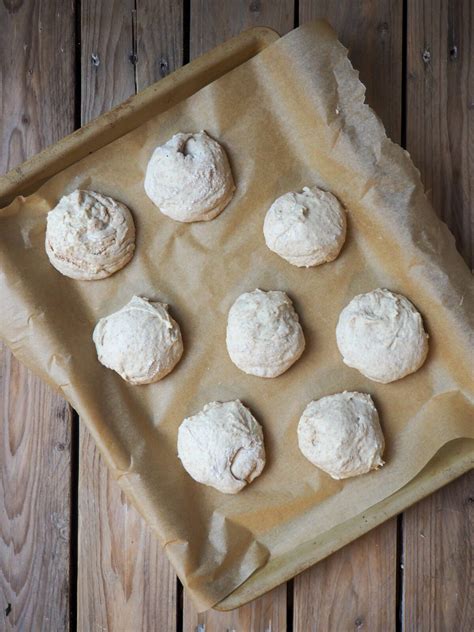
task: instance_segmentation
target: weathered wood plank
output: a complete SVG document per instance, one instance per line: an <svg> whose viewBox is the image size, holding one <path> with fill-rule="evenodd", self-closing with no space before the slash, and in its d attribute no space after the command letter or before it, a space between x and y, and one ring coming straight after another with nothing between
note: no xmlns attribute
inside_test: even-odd
<svg viewBox="0 0 474 632"><path fill-rule="evenodd" d="M40 630L63 631L69 629L69 576L71 449L71 410L67 403L13 358L9 351L2 345L0 349L0 394L2 402L0 453L0 500L2 511L0 518L0 588L1 599L0 630Z"/></svg>
<svg viewBox="0 0 474 632"><path fill-rule="evenodd" d="M343 632L369 630L395 630L396 596L396 575L395 571L396 549L396 538L394 532L394 521L390 520L342 549L294 579L294 632L315 632L332 631Z"/></svg>
<svg viewBox="0 0 474 632"><path fill-rule="evenodd" d="M294 0L191 0L190 51L191 60L196 57L244 30L256 26L267 26L272 28L282 35L292 29L294 24Z"/></svg>
<svg viewBox="0 0 474 632"><path fill-rule="evenodd" d="M109 473L89 432L81 424L80 431L79 525L78 570L78 631L94 630L121 631L137 630L141 632L160 630L172 631L176 629L176 578L155 536L136 511L129 503Z"/></svg>
<svg viewBox="0 0 474 632"><path fill-rule="evenodd" d="M181 66L183 62L183 4L174 0L163 0L156 2L149 0L137 0L137 89L140 90L157 81Z"/></svg>
<svg viewBox="0 0 474 632"><path fill-rule="evenodd" d="M369 104L381 118L390 137L397 142L400 142L401 124L402 55L403 29L403 0L317 0L299 0L299 20L301 24L312 19L325 18L336 31L340 40L349 49L349 57L354 67L359 70L361 82L367 87L366 97Z"/></svg>
<svg viewBox="0 0 474 632"><path fill-rule="evenodd" d="M177 579L154 534L126 499L106 468L94 443L86 429L82 426L80 432L79 491L78 630L164 630L171 632L176 629ZM139 89L160 78L164 59L170 72L181 59L182 12L179 8L171 6L169 0L158 2L152 0L124 1L114 0L112 9L108 0L100 1L82 0L82 123L116 105Z"/></svg>
<svg viewBox="0 0 474 632"><path fill-rule="evenodd" d="M294 632L371 629L376 630L390 630L395 628L396 608L397 520L395 517L294 579ZM401 80L402 76L402 39L403 25L402 2L348 1L341 2L300 0L300 23L317 18L326 18L336 31L339 38L349 51L349 56L367 89L367 100L382 119L390 136L400 143L402 102Z"/></svg>
<svg viewBox="0 0 474 632"><path fill-rule="evenodd" d="M404 515L403 629L407 632L426 630L433 632L452 630L459 632L471 632L474 619L473 560L474 538L474 476L471 472L409 509Z"/></svg>
<svg viewBox="0 0 474 632"><path fill-rule="evenodd" d="M135 92L135 77L133 29L135 25L135 0L104 0L96 2L92 0L82 0L81 5L81 124L86 123L124 100Z"/></svg>
<svg viewBox="0 0 474 632"><path fill-rule="evenodd" d="M200 614L196 612L192 603L185 593L184 600L183 628L184 632L278 632L283 632L287 631L286 583L264 595L243 607L227 612L220 612L212 610Z"/></svg>
<svg viewBox="0 0 474 632"><path fill-rule="evenodd" d="M0 420L0 630L40 630L63 631L69 629L69 575L71 452L71 410L65 401L15 360L5 346L0 345L0 396L2 402ZM0 173L5 172L74 129L74 3L56 0L46 3L25 0L0 3Z"/></svg>
<svg viewBox="0 0 474 632"><path fill-rule="evenodd" d="M407 147L420 171L428 194L436 211L447 223L456 238L457 245L468 264L473 265L472 222L472 198L474 187L473 141L474 127L474 105L472 91L474 83L474 18L472 1L464 0L457 2L416 0L408 4L407 97ZM474 617L474 570L472 559L474 526L473 521L474 473L472 472L404 512L404 527L403 624L406 631L425 630L435 631L454 630L461 632L471 630Z"/></svg>
<svg viewBox="0 0 474 632"><path fill-rule="evenodd" d="M406 125L407 147L416 165L420 170L426 190L437 212L448 225L455 236L458 248L470 266L473 262L473 228L474 160L473 156L474 136L474 6L471 0L452 2L445 0L415 0L408 4L407 35L407 118Z"/></svg>
<svg viewBox="0 0 474 632"><path fill-rule="evenodd" d="M191 60L231 37L252 26L268 26L283 34L292 29L294 24L294 9L293 0L255 0L251 2L231 0L191 0L190 49ZM185 632L194 632L197 628L208 632L220 632L224 630L235 630L235 632L277 632L286 630L286 604L287 598L286 585L283 585L242 608L226 613L211 610L201 614L197 613L185 590L184 602L183 628Z"/></svg>

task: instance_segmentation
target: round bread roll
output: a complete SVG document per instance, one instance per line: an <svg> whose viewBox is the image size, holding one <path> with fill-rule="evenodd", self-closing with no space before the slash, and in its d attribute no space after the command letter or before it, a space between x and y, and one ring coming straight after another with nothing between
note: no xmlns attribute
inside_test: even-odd
<svg viewBox="0 0 474 632"><path fill-rule="evenodd" d="M421 316L411 302L402 295L393 293L385 289L377 289L370 292L356 296L341 312L336 330L337 343L345 364L358 370L369 379L382 383L387 383L400 379L421 367L425 360L428 352L428 336L424 330Z"/></svg>
<svg viewBox="0 0 474 632"><path fill-rule="evenodd" d="M310 188L304 187L302 192L289 192L276 199L266 214L263 231L268 248L293 265L300 267L307 267L316 266L334 260L338 255L344 243L346 235L346 215L342 206L334 195L315 187Z"/></svg>
<svg viewBox="0 0 474 632"><path fill-rule="evenodd" d="M74 279L85 280L94 280L106 278L122 268L129 262L133 255L135 247L135 228L131 213L125 205L109 197L93 191L75 190L70 194L62 197L57 206L48 213L45 244L47 254L52 265L64 275Z"/></svg>
<svg viewBox="0 0 474 632"><path fill-rule="evenodd" d="M276 377L286 371L301 355L305 347L305 340L298 316L289 297L282 291L264 291L257 289L238 297L229 312L228 317L226 342L229 355L234 364L245 373L268 378Z"/></svg>
<svg viewBox="0 0 474 632"><path fill-rule="evenodd" d="M383 466L384 437L380 426L378 414L370 395L356 392L343 392L310 402L304 411L298 425L298 441L300 450L309 461L335 479L342 479L360 475Z"/></svg>
<svg viewBox="0 0 474 632"><path fill-rule="evenodd" d="M152 302L145 298L134 296L127 305L118 311L99 320L93 332L93 340L96 346L99 361L105 366L117 372L124 380L136 385L154 383L170 373L180 359L183 351L183 345L179 326L168 313L168 306L160 302Z"/></svg>
<svg viewBox="0 0 474 632"><path fill-rule="evenodd" d="M265 453L262 428L248 409L238 400L226 402L211 402L195 415L185 419L180 425L178 433L178 455L184 467L193 479L200 483L213 487L223 493L236 494L262 473L265 463Z"/></svg>
<svg viewBox="0 0 474 632"><path fill-rule="evenodd" d="M189 133L177 133L165 144L156 148L147 166L144 186L147 195L162 213L180 222L206 221L211 220L221 213L232 198L235 187L227 156L221 145L207 135L205 130L195 134Z"/></svg>

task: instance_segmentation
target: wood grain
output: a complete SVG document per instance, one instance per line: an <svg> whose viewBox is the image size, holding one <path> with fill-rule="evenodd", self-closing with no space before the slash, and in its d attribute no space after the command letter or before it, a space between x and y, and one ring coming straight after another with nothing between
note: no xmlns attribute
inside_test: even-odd
<svg viewBox="0 0 474 632"><path fill-rule="evenodd" d="M396 606L396 537L394 537L393 519L360 538L306 572L294 579L294 632L349 632L366 630L387 631L395 629Z"/></svg>
<svg viewBox="0 0 474 632"><path fill-rule="evenodd" d="M128 502L107 469L89 432L81 425L80 434L79 523L78 572L78 631L101 630L115 632L167 630L171 632L176 629L176 578L155 536L136 511Z"/></svg>
<svg viewBox="0 0 474 632"><path fill-rule="evenodd" d="M474 6L471 0L452 2L445 0L415 0L408 5L407 26L407 120L406 125L407 147L421 173L426 190L437 212L448 225L455 236L458 248L469 265L473 265L473 235L474 151Z"/></svg>
<svg viewBox="0 0 474 632"><path fill-rule="evenodd" d="M305 632L315 630L322 632L353 630L395 630L396 612L397 545L397 519L393 518L294 579L294 632ZM316 18L326 18L336 31L339 38L349 51L349 57L367 88L367 100L381 118L389 134L395 141L400 142L401 136L402 92L402 39L403 25L402 2L344 1L337 3L326 0L319 2L300 0L300 23Z"/></svg>
<svg viewBox="0 0 474 632"><path fill-rule="evenodd" d="M69 555L70 533L70 469L71 409L66 403L15 359L2 344L0 355L1 370L0 379L0 394L2 402L0 453L0 500L2 507L0 518L0 590L1 597L0 630L35 630L46 629L57 632L69 629Z"/></svg>
<svg viewBox="0 0 474 632"><path fill-rule="evenodd" d="M81 0L81 124L86 123L126 99L135 92L135 54L133 32L135 24L135 0Z"/></svg>
<svg viewBox="0 0 474 632"><path fill-rule="evenodd" d="M69 587L71 410L62 399L14 359L6 347L0 344L0 395L2 403L0 418L1 437L0 442L0 630L40 630L63 631L69 629ZM6 171L73 130L74 126L74 8L73 3L56 0L46 3L30 0L5 1L0 4L0 172Z"/></svg>
<svg viewBox="0 0 474 632"><path fill-rule="evenodd" d="M407 27L407 147L420 170L423 181L436 211L447 223L456 238L457 246L469 265L473 265L472 223L474 218L472 211L474 169L472 149L474 145L474 104L472 91L474 84L474 7L469 0L456 2L416 0L408 4ZM474 525L474 473L471 472L405 512L403 523L404 563L403 584L403 625L407 632L422 630L438 631L453 630L460 632L472 630L474 618L474 569L472 556Z"/></svg>
<svg viewBox="0 0 474 632"><path fill-rule="evenodd" d="M360 73L360 79L367 89L366 95L367 101L382 120L390 137L396 142L400 142L401 126L401 110L403 25L403 0L317 0L299 0L299 20L300 24L312 19L325 18L336 31L340 40L349 50L349 57L353 65Z"/></svg>
<svg viewBox="0 0 474 632"><path fill-rule="evenodd" d="M256 26L265 26L273 28L281 35L286 33L294 27L294 0L191 0L190 47L191 60L224 41L246 29Z"/></svg>
<svg viewBox="0 0 474 632"><path fill-rule="evenodd" d="M220 612L212 610L199 614L195 611L192 603L185 593L183 619L184 623L183 632L285 632L287 628L286 584L283 584L268 593L244 606L228 612Z"/></svg>
<svg viewBox="0 0 474 632"><path fill-rule="evenodd" d="M4 0L0 4L0 168L0 173L5 172L74 130L74 0L52 0L46 4L36 0Z"/></svg>
<svg viewBox="0 0 474 632"><path fill-rule="evenodd" d="M156 2L149 0L137 0L137 89L141 90L172 72L183 64L183 4L174 0L163 0Z"/></svg>
<svg viewBox="0 0 474 632"><path fill-rule="evenodd" d="M294 26L294 11L293 0L264 1L254 0L250 2L238 0L191 0L190 48L191 60L231 37L252 26L264 25L273 28L281 34L288 32ZM184 599L183 628L185 632L215 632L229 630L237 632L277 632L286 630L287 623L286 612L287 590L283 585L247 605L228 613L224 613L211 610L205 613L198 614L185 590Z"/></svg>
<svg viewBox="0 0 474 632"><path fill-rule="evenodd" d="M474 479L472 471L416 505L404 513L404 538L403 629L407 632L417 632L421 630L440 632L451 630L458 632L471 632L474 619L474 571L473 558L474 536Z"/></svg>
<svg viewBox="0 0 474 632"><path fill-rule="evenodd" d="M71 454L71 408L0 347L0 386L2 402L0 453L0 630L69 630L69 581ZM414 0L407 4L406 145L421 173L434 207L452 229L464 258L472 265L473 117L474 54L472 1ZM284 34L294 26L294 0L190 0L190 42L183 42L183 2L171 0L81 0L81 116L84 123L180 65L188 49L192 58L250 26L267 25ZM79 562L78 573L78 630L160 630L174 632L179 626L181 614L175 576L152 534L112 480L85 428L80 429ZM0 4L0 172L8 169L73 130L74 123L74 0L3 0ZM472 547L474 476L472 472L404 513L402 537L403 555L401 627L405 630L471 630L474 616ZM395 630L396 625L396 520L390 521L294 579L293 631ZM299 0L299 22L325 16L334 26L367 87L367 100L381 117L391 137L399 142L402 126L402 0ZM230 613L196 613L188 597L184 595L183 628L186 632L287 630L287 589L284 585L246 606Z"/></svg>
<svg viewBox="0 0 474 632"><path fill-rule="evenodd" d="M117 632L157 630L172 631L176 629L177 614L177 579L155 535L126 499L118 486L112 478L87 430L80 426L79 482L78 630L86 632L95 629ZM112 8L109 1L83 0L81 24L82 56L82 97L81 110L83 123L109 109L149 83L160 78L161 60L166 59L169 72L181 61L182 10L172 6L169 1L140 0L136 3L114 0Z"/></svg>

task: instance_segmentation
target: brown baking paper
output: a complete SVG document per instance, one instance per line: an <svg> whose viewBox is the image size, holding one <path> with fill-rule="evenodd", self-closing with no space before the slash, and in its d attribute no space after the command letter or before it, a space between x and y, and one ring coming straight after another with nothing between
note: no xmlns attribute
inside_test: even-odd
<svg viewBox="0 0 474 632"><path fill-rule="evenodd" d="M17 199L1 212L1 334L18 358L60 390L88 426L118 481L159 537L179 575L200 610L220 601L270 560L322 535L394 493L412 479L449 440L473 437L469 313L469 272L455 249L454 240L428 204L418 174L406 152L386 138L382 124L364 102L364 88L332 30L325 23L312 23L290 33L244 64L185 100L53 177L32 196ZM406 295L420 310L431 339L427 363L415 374L389 385L376 384L343 364L336 345L335 328L340 311L354 295L382 286ZM133 212L137 229L137 251L131 263L108 279L95 282L75 281L60 275L49 263L44 249L45 217L61 196L79 187L99 191L125 202ZM208 223L179 224L162 215L147 198L142 187L145 169L153 149L177 132L203 129L221 142L228 151L237 187L234 199L218 218ZM176 455L177 429L183 418L200 410L208 401L237 399L249 406L264 428L268 460L262 475L238 496L228 496L194 482L183 469ZM375 398L386 439L385 468L353 480L335 481L312 466L298 451L296 429L302 410L311 399L345 390L368 392ZM135 294L167 302L182 328L185 350L183 359L169 376L154 385L133 387L98 362L91 336L96 320L122 307ZM269 380L245 375L232 364L225 349L226 314L239 293L257 288L286 290L300 315L308 346L300 360L282 376ZM285 192L316 184L329 189L344 203L348 213L348 239L337 261L312 269L295 269L266 248L262 231L263 218L273 200Z"/></svg>

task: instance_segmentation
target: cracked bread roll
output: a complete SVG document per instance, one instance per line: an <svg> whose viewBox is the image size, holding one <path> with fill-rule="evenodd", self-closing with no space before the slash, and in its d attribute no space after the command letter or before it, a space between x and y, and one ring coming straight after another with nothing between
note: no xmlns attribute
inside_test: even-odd
<svg viewBox="0 0 474 632"><path fill-rule="evenodd" d="M183 420L179 428L177 445L179 457L184 468L193 479L200 483L213 487L222 493L233 494L237 493L259 476L265 466L265 452L262 428L248 409L238 400L226 402L210 402L198 413Z"/></svg>
<svg viewBox="0 0 474 632"><path fill-rule="evenodd" d="M315 186L311 188L306 187L300 192L289 192L277 198L268 211L264 221L264 235L266 244L268 248L293 265L300 267L313 267L334 260L338 255L344 243L346 235L346 214L338 199L332 194Z"/></svg>
<svg viewBox="0 0 474 632"><path fill-rule="evenodd" d="M221 213L232 198L235 187L228 159L225 151L219 143L207 135L205 131L197 133L177 133L163 145L156 148L148 164L144 183L146 194L162 213L177 221L190 222L211 220Z"/></svg>
<svg viewBox="0 0 474 632"><path fill-rule="evenodd" d="M45 242L46 252L51 263L62 274L71 278L81 280L96 280L105 278L124 267L132 258L135 248L135 229L132 215L126 206L112 198L93 191L75 190L70 194L62 197L57 206L48 213Z"/></svg>

